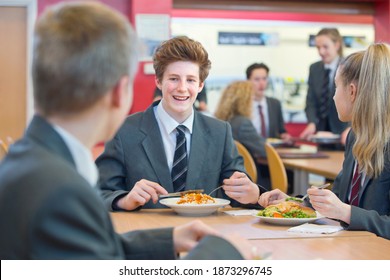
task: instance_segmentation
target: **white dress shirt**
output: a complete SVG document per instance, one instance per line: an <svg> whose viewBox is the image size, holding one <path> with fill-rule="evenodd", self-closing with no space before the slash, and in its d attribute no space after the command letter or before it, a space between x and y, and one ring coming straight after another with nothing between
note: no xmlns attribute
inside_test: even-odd
<svg viewBox="0 0 390 280"><path fill-rule="evenodd" d="M185 131L187 151L187 156L191 155L190 154L191 140L192 128L193 130L194 113L193 108L191 114L183 123L179 123L170 116L165 110L161 102L153 108L155 116L157 120L160 131L162 138L168 165L170 172L172 168L174 156L176 145L176 140L177 136L176 131L176 127L179 125L183 125L188 129Z"/></svg>
<svg viewBox="0 0 390 280"><path fill-rule="evenodd" d="M98 170L95 164L91 151L82 144L79 140L64 129L56 125L53 125L54 128L60 135L69 149L74 161L75 161L77 172L88 182L89 182L92 187L96 186L98 179Z"/></svg>
<svg viewBox="0 0 390 280"><path fill-rule="evenodd" d="M324 68L326 69L330 69L329 77L330 85L334 83L335 72L336 72L339 62L340 58L338 57L329 64L324 64Z"/></svg>

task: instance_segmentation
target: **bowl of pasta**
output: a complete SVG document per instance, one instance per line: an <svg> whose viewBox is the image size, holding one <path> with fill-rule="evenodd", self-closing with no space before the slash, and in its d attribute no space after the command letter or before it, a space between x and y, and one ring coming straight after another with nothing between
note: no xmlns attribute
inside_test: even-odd
<svg viewBox="0 0 390 280"><path fill-rule="evenodd" d="M188 193L180 197L176 197L161 199L160 203L170 208L178 214L185 216L204 216L209 215L215 212L220 208L230 204L229 200L217 198L214 198L206 194L198 193Z"/></svg>

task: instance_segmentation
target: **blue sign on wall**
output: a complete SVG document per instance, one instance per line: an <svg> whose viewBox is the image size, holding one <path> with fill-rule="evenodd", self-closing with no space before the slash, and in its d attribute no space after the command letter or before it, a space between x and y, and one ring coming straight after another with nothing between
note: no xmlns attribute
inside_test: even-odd
<svg viewBox="0 0 390 280"><path fill-rule="evenodd" d="M218 32L218 45L253 45L260 46L273 45L277 45L279 41L278 38L278 34L274 33L260 33L228 32Z"/></svg>

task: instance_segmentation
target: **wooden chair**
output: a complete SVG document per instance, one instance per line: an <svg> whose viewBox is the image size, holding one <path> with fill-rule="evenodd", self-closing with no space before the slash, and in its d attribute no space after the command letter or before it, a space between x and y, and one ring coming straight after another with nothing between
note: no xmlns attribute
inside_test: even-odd
<svg viewBox="0 0 390 280"><path fill-rule="evenodd" d="M273 146L268 143L265 144L265 149L266 151L269 170L271 182L271 188L274 189L280 189L282 192L287 193L288 188L288 184L286 170L284 165L279 155Z"/></svg>
<svg viewBox="0 0 390 280"><path fill-rule="evenodd" d="M8 152L8 145L4 142L1 140L0 141L0 162L3 159Z"/></svg>
<svg viewBox="0 0 390 280"><path fill-rule="evenodd" d="M257 181L257 168L255 162L253 158L249 152L245 147L244 145L243 145L239 142L235 140L236 141L234 141L239 153L243 158L244 160L244 166L247 172L247 173L251 178L254 183L258 182Z"/></svg>

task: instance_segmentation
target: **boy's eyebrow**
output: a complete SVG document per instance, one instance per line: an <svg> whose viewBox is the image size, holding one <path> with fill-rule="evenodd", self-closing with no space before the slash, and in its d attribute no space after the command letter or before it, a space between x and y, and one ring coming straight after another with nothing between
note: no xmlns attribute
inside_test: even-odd
<svg viewBox="0 0 390 280"><path fill-rule="evenodd" d="M190 75L185 75L185 77L190 78L200 79L199 76L195 75L194 75L188 74ZM174 76L180 76L180 75L175 73L171 73L167 75L169 76L167 77Z"/></svg>

